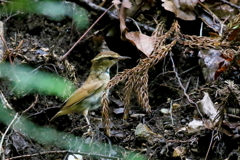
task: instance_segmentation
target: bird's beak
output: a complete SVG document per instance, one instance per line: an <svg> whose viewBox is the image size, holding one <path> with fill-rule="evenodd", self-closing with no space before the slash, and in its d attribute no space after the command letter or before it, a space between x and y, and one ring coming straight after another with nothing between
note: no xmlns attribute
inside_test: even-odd
<svg viewBox="0 0 240 160"><path fill-rule="evenodd" d="M130 57L124 56L119 56L121 57L116 58L120 60L131 59Z"/></svg>

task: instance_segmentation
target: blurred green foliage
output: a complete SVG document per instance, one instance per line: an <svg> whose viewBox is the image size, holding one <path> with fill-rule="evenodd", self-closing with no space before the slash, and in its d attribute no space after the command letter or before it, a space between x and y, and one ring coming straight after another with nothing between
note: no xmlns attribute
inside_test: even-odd
<svg viewBox="0 0 240 160"><path fill-rule="evenodd" d="M39 126L29 121L22 116L17 118L12 127L13 127L16 132L19 132L25 136L35 140L36 141L44 145L57 146L60 148L72 151L72 152L76 152L83 153L83 155L90 155L95 156L99 158L101 156L111 157L111 159L115 159L138 160L145 160L145 158L141 155L137 153L127 151L120 147L109 145L111 144L105 144L95 141L91 143L88 142L84 139L73 135L60 132L50 128L44 127ZM0 117L0 121L4 123L6 126L10 124L13 118L13 113L10 114L10 111L5 108L3 108L3 106L0 102L0 111L1 115ZM0 156L1 158L1 153Z"/></svg>
<svg viewBox="0 0 240 160"><path fill-rule="evenodd" d="M6 77L10 80L12 88L12 90L15 94L22 95L29 93L38 93L46 95L54 95L64 99L68 98L68 97L74 90L74 85L69 81L56 75L37 70L30 67L21 65L16 66L8 63L1 63L0 66L0 77Z"/></svg>
<svg viewBox="0 0 240 160"><path fill-rule="evenodd" d="M67 16L72 18L77 28L81 30L81 29L85 29L88 27L89 23L87 13L87 11L81 7L75 4L75 3L63 1L40 0L36 1L30 0L11 0L7 2L6 2L2 5L0 5L0 12L1 16L10 16L17 12L36 13L36 14L45 15L49 17L54 20L60 20Z"/></svg>

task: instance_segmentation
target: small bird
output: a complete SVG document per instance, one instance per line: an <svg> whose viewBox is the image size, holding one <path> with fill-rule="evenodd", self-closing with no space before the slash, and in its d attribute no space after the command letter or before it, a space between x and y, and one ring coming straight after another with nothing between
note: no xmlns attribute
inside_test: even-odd
<svg viewBox="0 0 240 160"><path fill-rule="evenodd" d="M67 100L65 104L61 110L49 121L51 121L57 117L68 114L73 113L80 113L84 115L88 124L90 128L91 126L90 122L88 119L88 111L96 109L100 106L101 102L101 98L107 84L110 80L110 67L119 61L119 60L130 59L130 57L122 56L114 52L110 51L106 51L98 54L95 58L91 60L92 64L91 68L90 69L90 73L87 79L80 88L75 91Z"/></svg>

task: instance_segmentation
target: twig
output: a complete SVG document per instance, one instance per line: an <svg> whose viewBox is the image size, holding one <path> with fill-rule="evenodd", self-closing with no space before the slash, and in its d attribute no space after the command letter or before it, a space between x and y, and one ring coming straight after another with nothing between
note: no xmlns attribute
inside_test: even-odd
<svg viewBox="0 0 240 160"><path fill-rule="evenodd" d="M42 67L42 65L39 66L27 74L24 78L26 79L30 77L32 73L36 72L38 69ZM15 85L10 92L11 93L22 83L19 83ZM17 78L18 78L18 77L17 76ZM21 78L21 80L22 80L22 79Z"/></svg>
<svg viewBox="0 0 240 160"><path fill-rule="evenodd" d="M60 61L61 61L66 58L66 57L73 49L86 35L96 24L110 9L115 5L113 4L107 9L106 9L104 13L91 25L88 29L79 39L69 50L68 52L63 55L60 59Z"/></svg>
<svg viewBox="0 0 240 160"><path fill-rule="evenodd" d="M174 125L173 118L173 114L172 113L173 105L172 107L173 104L171 99L170 102L170 114L172 125Z"/></svg>
<svg viewBox="0 0 240 160"><path fill-rule="evenodd" d="M187 92L191 81L192 77L189 77L188 81L185 88L186 89L186 93Z"/></svg>
<svg viewBox="0 0 240 160"><path fill-rule="evenodd" d="M197 80L195 88L197 89L199 85L199 77L197 77Z"/></svg>
<svg viewBox="0 0 240 160"><path fill-rule="evenodd" d="M205 159L203 160L207 160L207 158L209 154L211 148L212 146L214 136L215 138L214 131L213 129L212 134L209 146L207 152L205 156Z"/></svg>
<svg viewBox="0 0 240 160"><path fill-rule="evenodd" d="M36 95L35 100L27 109L22 112L22 114L26 112L30 109L34 107L36 104L38 100L38 95Z"/></svg>
<svg viewBox="0 0 240 160"><path fill-rule="evenodd" d="M32 114L26 117L28 118L41 114L51 109L56 109L57 108L58 110L60 106L53 106L55 107L50 107L43 109L39 112Z"/></svg>
<svg viewBox="0 0 240 160"><path fill-rule="evenodd" d="M192 142L190 143L198 141L199 139L195 137L193 138L191 138L187 140L166 140L166 142L170 142L181 143L187 143Z"/></svg>
<svg viewBox="0 0 240 160"><path fill-rule="evenodd" d="M0 98L3 104L3 107L11 109L14 109L12 107L8 102L3 94L1 90L0 91Z"/></svg>
<svg viewBox="0 0 240 160"><path fill-rule="evenodd" d="M230 1L222 0L218 0L224 3L229 5L230 6L235 8L240 9L240 6L234 4L229 2Z"/></svg>
<svg viewBox="0 0 240 160"><path fill-rule="evenodd" d="M65 150L61 150L63 151L54 151L42 152L34 154L24 155L13 157L5 160L10 160L22 158L27 158L41 155L48 154L64 153L68 153L77 154L89 156L99 157L103 158L116 160L120 158L114 157L106 156L98 154L93 154L82 152L77 152Z"/></svg>
<svg viewBox="0 0 240 160"><path fill-rule="evenodd" d="M135 24L141 34L142 34L142 32L138 24L133 18L129 17L129 19L131 19Z"/></svg>
<svg viewBox="0 0 240 160"><path fill-rule="evenodd" d="M178 73L179 76L188 72L198 67L200 65L196 65L196 66L190 68L186 70L179 74Z"/></svg>
<svg viewBox="0 0 240 160"><path fill-rule="evenodd" d="M176 70L175 64L173 59L172 56L172 52L170 53L170 57L172 64L173 70L180 86L183 90L185 96L191 104L195 105L196 109L197 108L199 114L203 119L203 116L199 109L198 105L190 99L189 95L186 93L186 89L183 85L177 71Z"/></svg>
<svg viewBox="0 0 240 160"><path fill-rule="evenodd" d="M0 146L0 158L2 153L3 153L2 148L3 141L8 131L13 124L17 118L18 117L18 113L16 113L16 114L11 122L8 126L1 139Z"/></svg>
<svg viewBox="0 0 240 160"><path fill-rule="evenodd" d="M235 118L240 120L240 116L235 115L231 114L227 114L228 117Z"/></svg>
<svg viewBox="0 0 240 160"><path fill-rule="evenodd" d="M3 43L6 50L7 51L9 51L7 44L2 34L0 34L0 37Z"/></svg>

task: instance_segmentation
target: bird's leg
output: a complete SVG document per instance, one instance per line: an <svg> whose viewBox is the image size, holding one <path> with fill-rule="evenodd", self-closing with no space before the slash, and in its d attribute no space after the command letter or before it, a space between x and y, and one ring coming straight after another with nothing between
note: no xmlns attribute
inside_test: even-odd
<svg viewBox="0 0 240 160"><path fill-rule="evenodd" d="M87 115L84 114L84 116L87 122L88 126L89 127L88 132L92 130L92 128L89 120L87 116Z"/></svg>
<svg viewBox="0 0 240 160"><path fill-rule="evenodd" d="M89 120L88 117L88 110L85 110L83 113L83 114L85 118L89 128L88 129L87 134L91 133L93 131Z"/></svg>

